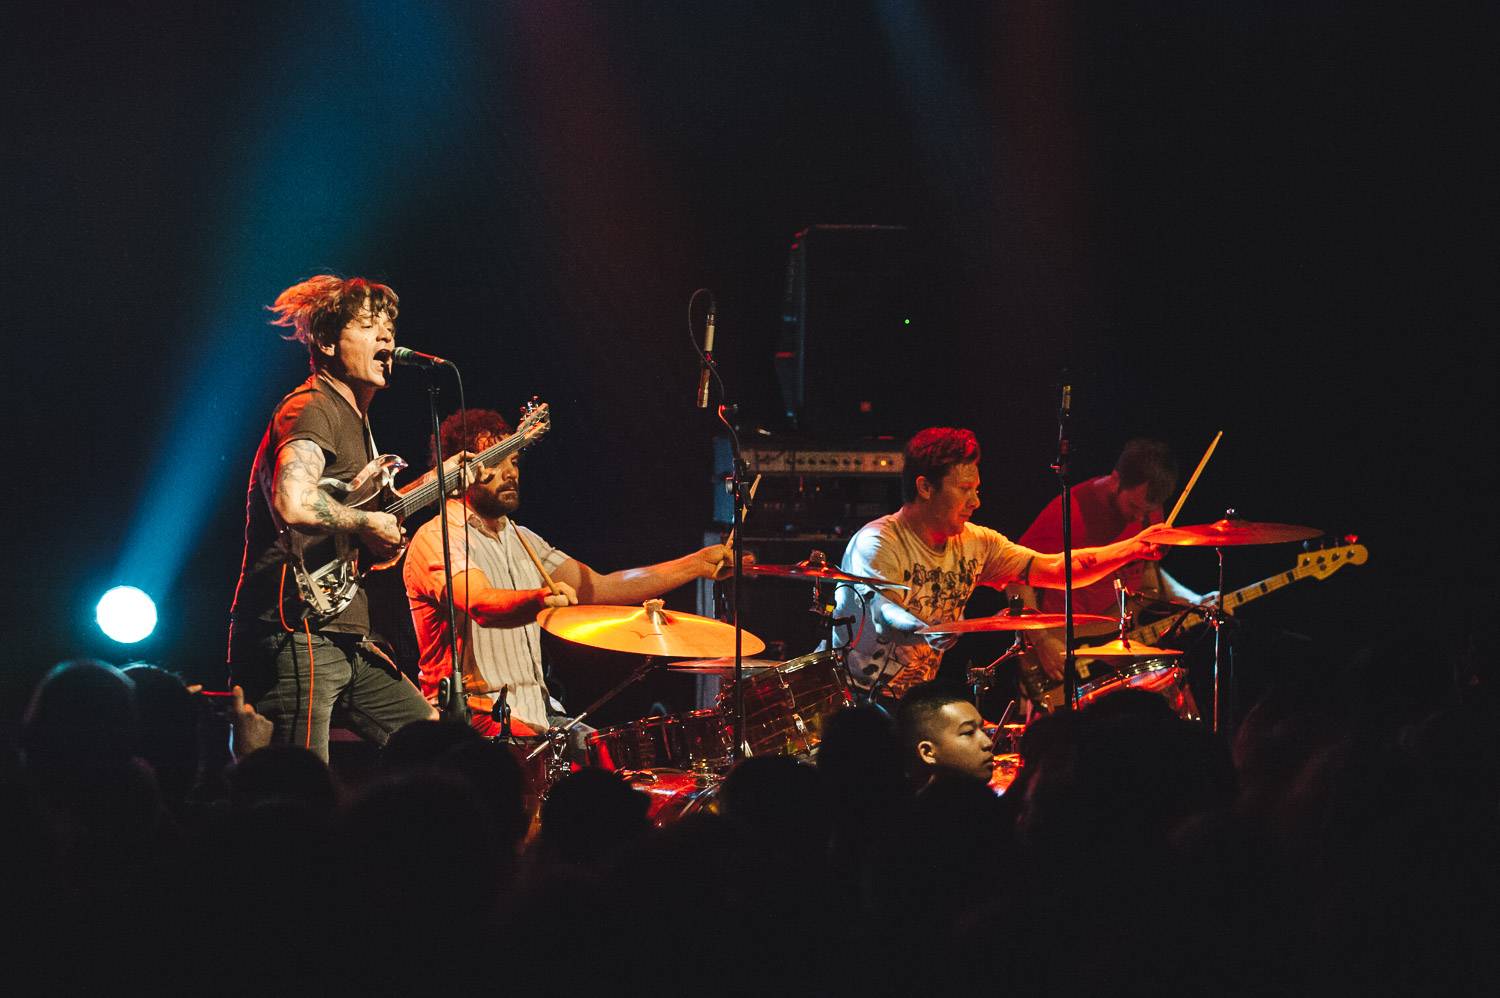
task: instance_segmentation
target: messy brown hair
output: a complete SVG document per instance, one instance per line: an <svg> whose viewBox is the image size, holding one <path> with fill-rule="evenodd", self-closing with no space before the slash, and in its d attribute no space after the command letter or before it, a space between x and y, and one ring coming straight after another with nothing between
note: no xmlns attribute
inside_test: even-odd
<svg viewBox="0 0 1500 998"><path fill-rule="evenodd" d="M283 291L268 309L276 314L271 324L289 329L283 338L300 342L307 346L312 367L317 369L327 360L317 347L336 342L342 329L356 317L367 316L371 319L385 314L393 323L398 315L399 296L388 286L357 277L348 279L326 274L311 277Z"/></svg>

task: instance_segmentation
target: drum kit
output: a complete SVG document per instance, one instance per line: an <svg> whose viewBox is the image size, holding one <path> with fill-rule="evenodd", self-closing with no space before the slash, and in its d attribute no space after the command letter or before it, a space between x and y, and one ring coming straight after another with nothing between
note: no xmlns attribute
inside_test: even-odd
<svg viewBox="0 0 1500 998"><path fill-rule="evenodd" d="M716 806L718 786L735 761L733 722L737 697L744 700L745 722L740 755L748 756L780 755L811 759L821 742L825 722L854 699L839 652L825 648L785 661L752 657L765 651L765 641L748 631L740 630L740 681L736 685L735 626L714 619L668 610L658 598L637 607L586 605L552 608L540 614L537 622L551 634L575 644L643 656L636 670L565 725L528 744L527 764L551 751L542 768L528 766L528 780L540 785L533 796L539 797L571 767L565 756L569 733L616 695L663 663L668 672L724 678L728 685L717 695L715 707L666 716L652 716L591 732L583 739L586 764L621 774L652 800L647 813L657 825ZM890 589L908 588L881 579L851 575L829 567L819 551L797 565L746 565L747 576L812 582L816 611L833 627L820 587L851 583Z"/></svg>
<svg viewBox="0 0 1500 998"><path fill-rule="evenodd" d="M1116 639L1075 648L1081 681L1073 705L1083 707L1121 689L1138 689L1162 695L1178 715L1192 721L1202 720L1188 683L1180 649L1156 647L1129 639L1134 617L1127 609L1127 591L1115 580L1120 606L1118 618L1082 613L1073 614L1075 633L1088 637L1118 627ZM1204 525L1159 528L1150 538L1152 543L1169 546L1215 547L1219 556L1219 593L1223 593L1223 547L1284 543L1311 539L1322 534L1322 530L1290 524L1249 522L1238 518L1231 509L1223 519ZM1065 615L1043 613L1015 604L994 616L932 624L917 632L937 638L984 632L1012 632L1017 636L1013 646L988 666L970 670L969 681L978 695L993 677L995 667L1009 659L1022 657L1030 650L1026 633L1065 627ZM1215 605L1198 608L1215 631L1213 726L1218 730L1220 639L1224 613Z"/></svg>
<svg viewBox="0 0 1500 998"><path fill-rule="evenodd" d="M822 649L785 661L757 658L767 645L756 635L740 630L740 681L734 684L736 627L714 619L665 609L662 600L649 600L639 607L585 605L551 608L537 617L540 625L555 636L574 643L644 657L635 670L566 725L535 741L526 758L535 762L550 749L537 797L571 768L564 755L570 732L617 694L663 663L666 671L727 679L714 707L666 716L652 716L590 732L584 740L586 764L619 773L650 797L649 815L658 826L695 812L716 810L719 785L736 759L733 726L735 698L743 697L745 720L739 755L814 757L828 719L855 700L839 650L829 640ZM1132 642L1122 589L1120 618L1074 613L1075 633L1097 642L1076 648L1076 657L1089 663L1087 681L1079 686L1074 705L1085 706L1124 688L1142 689L1164 695L1182 717L1199 719L1186 684L1181 650ZM1151 538L1153 544L1219 547L1222 593L1223 547L1302 540L1322 533L1312 528L1234 520L1232 511L1224 520L1199 526L1163 528ZM970 682L989 677L999 663L1024 652L1028 633L1065 627L1065 616L1014 606L995 615L929 625L917 633L938 638L999 631L1016 634L1016 645L983 670L970 670ZM841 572L816 553L798 565L747 565L746 576L812 582L816 613L821 613L831 634L833 623L820 587L852 584L903 591L906 586ZM1016 764L1020 724L1009 724L997 751ZM1202 608L1217 632L1221 623L1216 607ZM1013 779L1016 765L996 768ZM1119 633L1112 641L1097 640L1113 630ZM1214 702L1217 714L1217 639Z"/></svg>

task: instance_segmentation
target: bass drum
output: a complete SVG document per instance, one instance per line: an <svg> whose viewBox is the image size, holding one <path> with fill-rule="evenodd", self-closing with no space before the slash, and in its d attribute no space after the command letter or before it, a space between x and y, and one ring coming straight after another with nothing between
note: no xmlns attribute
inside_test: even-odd
<svg viewBox="0 0 1500 998"><path fill-rule="evenodd" d="M750 755L799 755L812 753L821 742L823 725L836 711L853 703L843 664L835 651L821 651L799 657L745 679L745 739ZM718 708L727 716L732 716L734 709L734 690L732 685L718 697Z"/></svg>
<svg viewBox="0 0 1500 998"><path fill-rule="evenodd" d="M1109 674L1079 685L1077 703L1081 708L1121 689L1137 689L1161 695L1178 716L1191 721L1200 721L1201 717L1187 680L1187 670L1175 657L1133 660Z"/></svg>
<svg viewBox="0 0 1500 998"><path fill-rule="evenodd" d="M671 769L641 771L631 774L629 780L633 788L649 796L648 819L658 828L694 814L717 814L719 809L718 795L721 784L717 779L700 774Z"/></svg>

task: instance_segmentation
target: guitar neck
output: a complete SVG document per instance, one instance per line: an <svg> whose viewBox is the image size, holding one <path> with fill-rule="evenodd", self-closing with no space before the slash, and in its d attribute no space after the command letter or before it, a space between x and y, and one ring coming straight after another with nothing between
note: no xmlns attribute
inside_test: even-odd
<svg viewBox="0 0 1500 998"><path fill-rule="evenodd" d="M386 510L401 520L435 501L439 494L439 484L436 474L398 497ZM513 454L517 453L532 442L534 438L528 434L518 432L474 455L470 462L487 468L498 464Z"/></svg>
<svg viewBox="0 0 1500 998"><path fill-rule="evenodd" d="M1315 572L1311 566L1301 566L1229 593L1222 598L1222 605L1226 612L1231 612L1244 604L1269 594ZM1183 611L1151 624L1136 628L1126 634L1130 641L1151 645L1181 624L1189 615L1190 611Z"/></svg>

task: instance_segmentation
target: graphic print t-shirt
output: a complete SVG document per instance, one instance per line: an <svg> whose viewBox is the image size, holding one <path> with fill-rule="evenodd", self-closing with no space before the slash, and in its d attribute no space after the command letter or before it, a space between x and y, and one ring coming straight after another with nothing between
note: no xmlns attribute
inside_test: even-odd
<svg viewBox="0 0 1500 998"><path fill-rule="evenodd" d="M850 574L878 577L910 586L907 592L887 590L884 596L929 624L961 619L964 607L978 585L1000 586L1024 578L1036 552L1013 542L993 529L966 523L963 532L936 550L906 526L895 513L868 523L850 539L841 567ZM847 665L854 681L866 687L883 674L891 677L884 688L897 697L915 684L935 677L943 653L918 636L890 632L876 623L871 608L880 597L865 587L845 586L838 590L836 614L856 618L857 641L848 628L840 628L837 644L851 642Z"/></svg>

